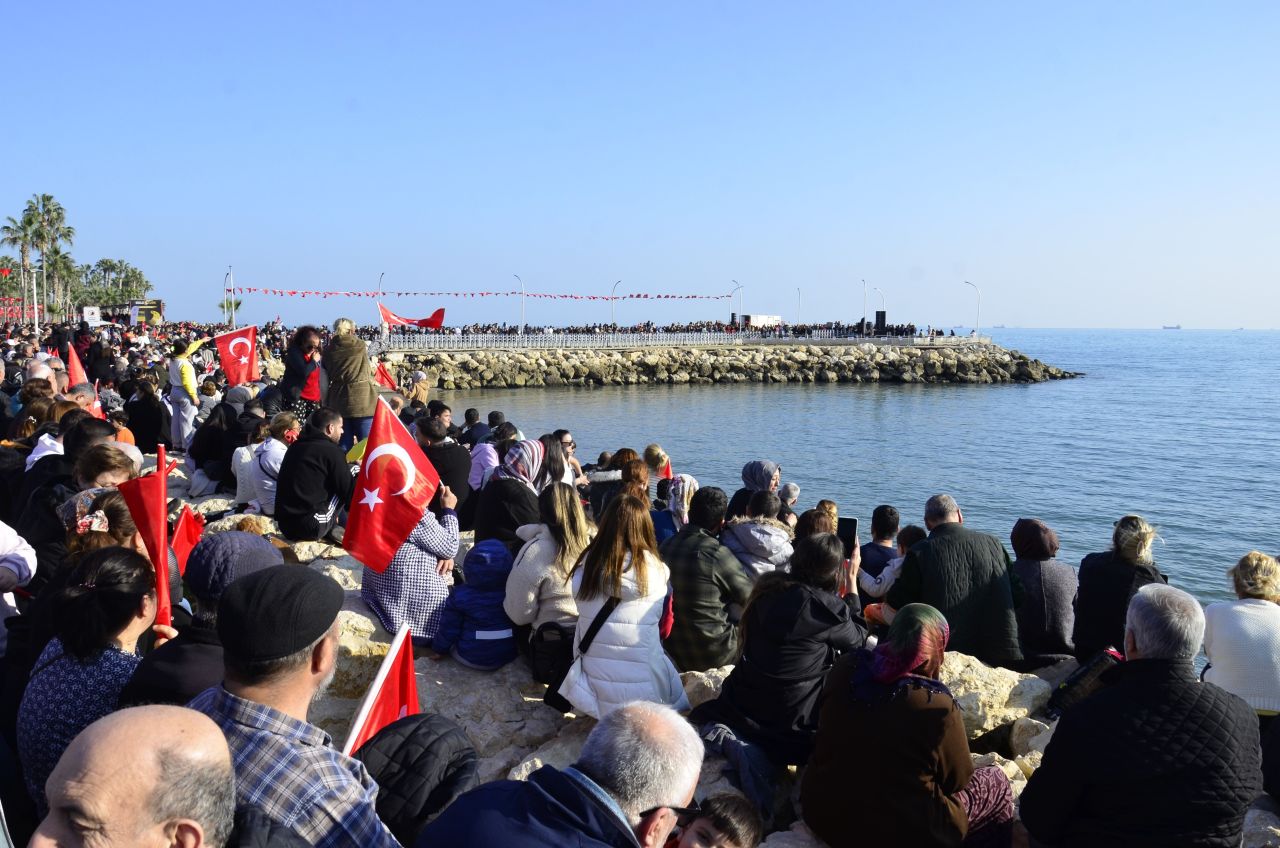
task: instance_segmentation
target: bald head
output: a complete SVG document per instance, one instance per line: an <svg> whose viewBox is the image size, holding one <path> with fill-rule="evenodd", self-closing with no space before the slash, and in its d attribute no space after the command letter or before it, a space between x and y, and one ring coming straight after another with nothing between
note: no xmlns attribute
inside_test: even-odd
<svg viewBox="0 0 1280 848"><path fill-rule="evenodd" d="M43 361L33 359L28 362L24 368L24 381L36 378L47 379L52 384L55 378L53 370Z"/></svg>
<svg viewBox="0 0 1280 848"><path fill-rule="evenodd" d="M45 786L50 811L29 844L33 846L139 846L143 848L222 848L230 834L235 808L234 781L230 753L221 730L205 715L182 707L150 706L121 710L104 717L81 732L67 748Z"/></svg>

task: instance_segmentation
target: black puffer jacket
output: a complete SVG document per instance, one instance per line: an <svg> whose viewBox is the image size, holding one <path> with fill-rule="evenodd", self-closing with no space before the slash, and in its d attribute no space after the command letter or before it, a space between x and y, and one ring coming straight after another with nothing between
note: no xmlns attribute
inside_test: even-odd
<svg viewBox="0 0 1280 848"><path fill-rule="evenodd" d="M1108 646L1123 651L1126 614L1130 599L1142 586L1154 583L1168 583L1167 579L1153 563L1135 565L1118 558L1113 551L1088 554L1082 561L1078 576L1079 583L1075 604L1075 617L1073 639L1076 656L1083 663Z"/></svg>
<svg viewBox="0 0 1280 848"><path fill-rule="evenodd" d="M226 848L305 848L311 844L304 838L291 829L272 820L255 807L241 807L236 811L234 828Z"/></svg>
<svg viewBox="0 0 1280 848"><path fill-rule="evenodd" d="M1047 845L1068 848L1160 848L1240 846L1245 812L1262 787L1257 716L1242 699L1212 684L1198 682L1190 661L1140 659L1120 664L1102 675L1106 687L1065 713L1020 800L1021 819L1033 837Z"/></svg>
<svg viewBox="0 0 1280 848"><path fill-rule="evenodd" d="M998 540L989 535L970 530L959 523L944 523L933 527L928 539L918 543L908 551L899 576L886 597L887 603L896 610L915 601L933 606L945 616L950 627L948 650L972 655L990 666L1006 666L1021 660L1020 644L1007 556Z"/></svg>
<svg viewBox="0 0 1280 848"><path fill-rule="evenodd" d="M402 845L412 845L428 822L458 796L478 784L478 755L460 726L443 716L436 714L420 714L403 718L382 729L353 755L363 763L379 786L376 808L379 817Z"/></svg>

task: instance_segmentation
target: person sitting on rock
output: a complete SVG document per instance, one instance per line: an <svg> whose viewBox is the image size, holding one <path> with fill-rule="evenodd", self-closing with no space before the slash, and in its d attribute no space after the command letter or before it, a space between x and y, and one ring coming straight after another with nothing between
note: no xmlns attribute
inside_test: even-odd
<svg viewBox="0 0 1280 848"><path fill-rule="evenodd" d="M442 484L435 499L441 508L439 519L431 510L425 511L406 540L397 550L386 569L380 572L367 567L362 570L361 596L387 631L394 634L407 621L415 644L426 645L439 634L444 609L449 596L448 576L452 571L459 544L459 531L455 497L449 487Z"/></svg>
<svg viewBox="0 0 1280 848"><path fill-rule="evenodd" d="M536 482L542 467L545 447L539 440L524 440L516 443L508 449L502 461L480 491L474 519L475 541L496 539L509 546L513 552L518 550L522 542L516 532L517 528L538 521L538 489Z"/></svg>
<svg viewBox="0 0 1280 848"><path fill-rule="evenodd" d="M343 519L354 489L353 470L339 444L343 431L342 417L335 411L322 407L312 413L300 437L286 452L279 471L275 499L275 516L283 534L292 541L312 541L322 539L338 527Z"/></svg>
<svg viewBox="0 0 1280 848"><path fill-rule="evenodd" d="M1016 612L1025 668L1034 669L1068 658L1073 654L1072 634L1074 626L1073 602L1077 591L1077 576L1072 567L1055 559L1059 549L1058 535L1041 520L1023 518L1016 522L1010 534L1010 540L1014 553L1013 573L1021 587L1021 595Z"/></svg>
<svg viewBox="0 0 1280 848"><path fill-rule="evenodd" d="M912 845L1009 844L1014 808L1010 781L997 765L974 770L961 712L946 685L938 679L949 634L948 622L936 609L923 604L909 604L898 612L887 634L872 651L862 650L841 656L825 679L813 752L802 778L800 799L806 825L831 848L859 848L866 845ZM851 767L853 763L867 763L867 768Z"/></svg>
<svg viewBox="0 0 1280 848"><path fill-rule="evenodd" d="M327 848L399 845L376 814L377 786L362 763L335 750L328 734L306 720L315 696L331 682L336 669L339 636L338 615L344 600L344 590L331 578L305 567L280 567L261 570L230 583L218 603L217 633L223 648L224 682L198 695L188 706L210 717L223 730L234 759L237 804L257 808L273 822L296 831L312 845Z"/></svg>
<svg viewBox="0 0 1280 848"><path fill-rule="evenodd" d="M819 534L798 541L789 572L775 572L761 578L754 587L741 620L741 660L734 666L717 698L699 705L689 717L709 743L743 766L739 771L740 788L764 811L772 811L778 776L789 765L802 765L808 760L817 726L817 708L823 677L840 653L863 647L868 637L864 626L850 614L850 606L837 595L844 566L844 544L835 534ZM856 571L858 558L856 545L852 568Z"/></svg>
<svg viewBox="0 0 1280 848"><path fill-rule="evenodd" d="M864 599L863 612L868 622L882 623L882 604L878 602L888 593L897 580L907 553L912 546L927 539L928 535L924 529L916 525L908 525L898 530L895 543L898 556L885 563L877 575L870 575L860 568L857 578L860 602ZM873 546L863 544L860 550L864 552Z"/></svg>
<svg viewBox="0 0 1280 848"><path fill-rule="evenodd" d="M949 623L951 650L971 655L990 666L1005 666L1022 660L1007 555L997 538L966 529L960 507L950 495L940 494L930 497L925 506L924 522L931 535L907 553L898 578L886 597L883 613L886 621L891 623L893 612L910 603L925 603L939 610Z"/></svg>
<svg viewBox="0 0 1280 848"><path fill-rule="evenodd" d="M509 848L560 848L570 845L586 848L618 848L622 846L662 848L675 827L688 824L700 814L691 808L704 754L702 742L688 722L669 707L637 700L611 711L591 730L575 763L564 769L544 765L523 781L508 780L486 783L460 796L421 832L414 848Z"/></svg>
<svg viewBox="0 0 1280 848"><path fill-rule="evenodd" d="M269 424L269 436L253 449L251 461L247 467L253 494L252 501L263 515L271 516L275 515L275 503L280 471L287 450L301 435L301 425L294 413L290 411L276 413Z"/></svg>
<svg viewBox="0 0 1280 848"><path fill-rule="evenodd" d="M725 525L720 535L721 541L737 558L753 581L762 575L785 568L792 555L792 529L777 518L781 507L781 500L775 493L768 491L754 492L749 500L746 517L731 520Z"/></svg>
<svg viewBox="0 0 1280 848"><path fill-rule="evenodd" d="M426 457L438 474L442 484L449 489L456 501L455 511L461 511L472 493L468 479L472 460L468 450L448 435L448 427L441 418L418 417L415 436ZM438 493L429 506L439 519L443 510Z"/></svg>
<svg viewBox="0 0 1280 848"><path fill-rule="evenodd" d="M729 549L718 541L717 536L723 524L729 498L720 488L709 487L696 490L685 512L686 521L679 533L661 545L660 556L670 569L675 613L672 631L663 646L680 671L703 671L732 664L738 653L738 636L736 622L751 593L753 582Z"/></svg>
<svg viewBox="0 0 1280 848"><path fill-rule="evenodd" d="M1155 528L1138 515L1127 515L1115 523L1112 550L1088 554L1081 562L1078 577L1079 587L1075 598L1073 638L1076 658L1084 663L1106 648L1122 649L1128 605L1135 592L1144 585L1168 582L1155 563L1152 551L1157 534Z"/></svg>
<svg viewBox="0 0 1280 848"><path fill-rule="evenodd" d="M631 494L619 494L602 515L597 535L573 568L572 582L579 613L574 662L558 691L580 713L600 718L627 702L642 699L686 709L690 707L677 671L662 647L661 620L668 605L669 570L658 556L647 502ZM592 629L598 617L601 622L585 653L582 649L585 633Z"/></svg>
<svg viewBox="0 0 1280 848"><path fill-rule="evenodd" d="M120 697L121 706L155 703L184 705L205 690L220 683L224 676L222 648L216 628L218 603L224 591L235 579L284 562L281 551L262 536L235 530L204 536L191 551L184 576L193 616L191 624L182 628L178 636L150 652L144 657Z"/></svg>
<svg viewBox="0 0 1280 848"><path fill-rule="evenodd" d="M744 486L736 491L730 500L726 520L732 520L746 515L748 504L753 493L762 491L775 492L780 484L781 470L778 464L765 460L749 461L742 469L741 476Z"/></svg>
<svg viewBox="0 0 1280 848"><path fill-rule="evenodd" d="M496 670L516 658L517 650L513 624L503 609L506 585L514 560L507 547L499 541L491 539L476 543L467 554L462 567L465 583L454 587L440 611L439 625L431 643L434 660L447 655L469 668L487 671Z"/></svg>
<svg viewBox="0 0 1280 848"><path fill-rule="evenodd" d="M589 485L588 496L593 518L599 523L610 501L617 496L622 487L622 470L628 463L641 459L636 451L630 448L621 448L610 455L608 463L586 473Z"/></svg>
<svg viewBox="0 0 1280 848"><path fill-rule="evenodd" d="M1124 642L1126 660L1102 674L1104 688L1064 712L1035 772L1020 797L1020 818L1033 840L1048 846L1103 848L1110 846L1240 846L1245 813L1262 788L1258 719L1246 701L1212 684L1198 681L1193 664L1203 639L1206 618L1198 602L1184 591L1162 584L1149 584L1137 590L1127 608Z"/></svg>

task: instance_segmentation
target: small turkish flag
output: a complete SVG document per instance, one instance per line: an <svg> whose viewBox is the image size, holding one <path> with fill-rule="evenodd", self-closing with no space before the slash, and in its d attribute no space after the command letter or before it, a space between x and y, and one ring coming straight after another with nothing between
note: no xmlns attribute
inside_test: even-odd
<svg viewBox="0 0 1280 848"><path fill-rule="evenodd" d="M174 529L172 543L180 574L185 576L185 569L191 552L201 538L205 524L205 516L194 513L188 505L184 504L178 520Z"/></svg>
<svg viewBox="0 0 1280 848"><path fill-rule="evenodd" d="M138 532L141 536L155 571L156 581L157 609L155 623L165 625L172 624L169 590L167 498L167 475L178 463L167 463L164 445L157 448L157 470L137 479L121 483L116 487L125 501Z"/></svg>
<svg viewBox="0 0 1280 848"><path fill-rule="evenodd" d="M402 317L390 311L382 304L378 303L380 322L393 326L416 326L431 329L438 329L442 327L445 313L443 308L438 309L427 318L413 319Z"/></svg>
<svg viewBox="0 0 1280 848"><path fill-rule="evenodd" d="M417 714L420 710L409 624L404 622L394 638L374 680L362 702L342 751L348 757L385 727L404 717Z"/></svg>
<svg viewBox="0 0 1280 848"><path fill-rule="evenodd" d="M94 398L93 402L88 410L93 417L105 421L107 417L104 411L100 400L99 391L99 380L94 380Z"/></svg>
<svg viewBox="0 0 1280 848"><path fill-rule="evenodd" d="M343 542L344 548L366 566L378 573L385 571L399 547L404 543L425 512L440 483L438 474L407 429L384 400L379 399L356 482Z"/></svg>
<svg viewBox="0 0 1280 848"><path fill-rule="evenodd" d="M213 337L223 370L227 377L228 386L234 386L260 379L260 374L256 343L257 328L254 324L240 329Z"/></svg>
<svg viewBox="0 0 1280 848"><path fill-rule="evenodd" d="M375 379L379 384L392 391L398 391L398 386L393 376L391 375L384 362L378 360L375 370Z"/></svg>
<svg viewBox="0 0 1280 848"><path fill-rule="evenodd" d="M73 345L68 345L68 356L66 364L70 387L88 383L87 374Z"/></svg>

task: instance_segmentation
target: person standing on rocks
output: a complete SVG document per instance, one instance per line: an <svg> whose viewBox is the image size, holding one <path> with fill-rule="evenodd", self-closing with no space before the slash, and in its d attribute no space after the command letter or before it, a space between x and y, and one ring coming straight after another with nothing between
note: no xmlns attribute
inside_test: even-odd
<svg viewBox="0 0 1280 848"><path fill-rule="evenodd" d="M378 787L362 763L335 750L327 733L307 722L310 703L334 678L338 647L338 614L345 598L342 588L328 577L304 567L279 567L262 570L234 581L224 592L218 606L217 632L223 648L225 682L200 694L188 706L210 717L222 729L234 758L237 805L256 808L272 821L293 830L319 848L388 848L399 845L375 812Z"/></svg>
<svg viewBox="0 0 1280 848"><path fill-rule="evenodd" d="M349 450L355 442L368 437L378 397L366 343L356 335L354 322L348 318L338 318L333 325L334 333L323 354L322 367L329 381L325 404L343 417L343 435L340 445L345 450Z"/></svg>
<svg viewBox="0 0 1280 848"><path fill-rule="evenodd" d="M991 666L1008 666L1022 660L1007 554L996 537L966 529L960 507L950 495L940 494L928 499L923 520L931 536L907 552L900 574L887 595L883 611L887 622L891 623L894 612L910 603L925 603L940 611L951 627L950 650L971 655Z"/></svg>
<svg viewBox="0 0 1280 848"><path fill-rule="evenodd" d="M545 765L524 781L503 780L485 784L459 797L420 834L414 848L561 848L572 845L582 848L614 848L618 846L663 847L674 828L690 824L699 814L691 808L704 754L703 744L692 727L674 710L652 702L638 701L623 705L603 718L591 731L575 764L562 770Z"/></svg>

